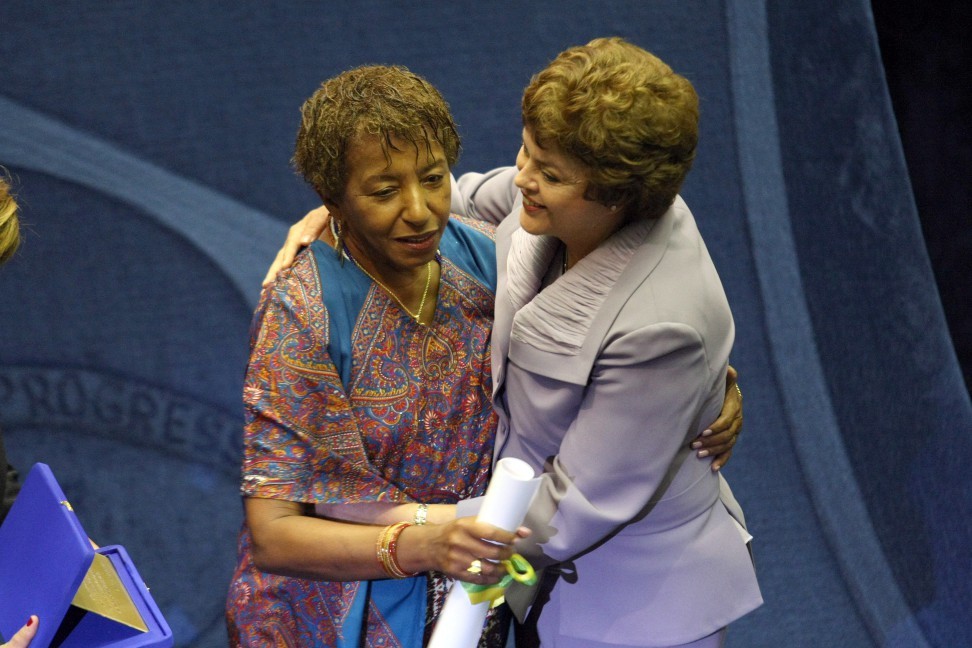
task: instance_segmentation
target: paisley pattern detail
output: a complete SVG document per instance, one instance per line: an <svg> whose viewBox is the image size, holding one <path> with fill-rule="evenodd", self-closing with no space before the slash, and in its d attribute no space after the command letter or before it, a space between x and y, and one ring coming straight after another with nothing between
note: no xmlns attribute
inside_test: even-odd
<svg viewBox="0 0 972 648"><path fill-rule="evenodd" d="M494 286L478 276L473 260L442 258L439 293L433 323L422 327L400 309L383 290L363 278L354 264L340 264L330 255L304 252L290 270L262 295L251 331L251 356L244 387L245 420L242 494L312 504L381 501L452 503L484 493L491 465L496 420L492 410L489 346ZM227 600L227 619L233 646L338 646L345 640L344 624L357 596L367 594L365 583L322 582L261 573L252 563L249 532L244 526L239 538L239 561ZM392 627L369 598L367 602L367 646L401 646ZM332 358L336 343L333 323L352 314L354 324L350 337L349 372L344 372ZM465 238L479 241L485 253L494 254L491 241L468 231ZM361 304L358 313L337 312L347 304ZM450 223L443 238L453 235L459 225ZM341 374L350 376L347 389L341 382ZM425 574L416 578L425 593ZM434 619L435 609L427 610L428 621Z"/></svg>
<svg viewBox="0 0 972 648"><path fill-rule="evenodd" d="M325 582L272 575L255 569L250 562L250 538L246 529L240 534L239 555L244 558L231 585L228 597L227 616L230 647L263 646L303 648L309 646L338 646L344 639L342 632L344 620L362 582ZM400 646L393 633L377 631L382 625L376 622L375 639L385 643L367 643L373 645ZM378 612L369 608L369 622Z"/></svg>

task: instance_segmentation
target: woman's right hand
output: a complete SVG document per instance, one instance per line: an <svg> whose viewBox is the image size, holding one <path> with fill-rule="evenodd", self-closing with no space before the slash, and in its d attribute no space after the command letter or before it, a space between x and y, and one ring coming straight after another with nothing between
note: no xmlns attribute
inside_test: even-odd
<svg viewBox="0 0 972 648"><path fill-rule="evenodd" d="M530 533L525 529L512 533L486 523L479 522L473 517L463 517L445 524L407 527L403 532L398 549L398 558L404 569L412 571L424 571L430 568L443 573L452 579L479 584L492 584L497 582L507 573L500 561L509 559L514 552L513 543L518 537L524 537ZM433 565L426 564L431 558Z"/></svg>
<svg viewBox="0 0 972 648"><path fill-rule="evenodd" d="M321 237L324 232L328 222L329 211L323 205L306 214L302 219L290 227L284 244L277 254L263 281L264 288L273 283L278 273L282 270L290 267L299 251L311 243L316 239Z"/></svg>
<svg viewBox="0 0 972 648"><path fill-rule="evenodd" d="M39 621L37 616L31 615L25 625L16 633L10 639L7 643L0 645L0 648L27 648L38 630Z"/></svg>

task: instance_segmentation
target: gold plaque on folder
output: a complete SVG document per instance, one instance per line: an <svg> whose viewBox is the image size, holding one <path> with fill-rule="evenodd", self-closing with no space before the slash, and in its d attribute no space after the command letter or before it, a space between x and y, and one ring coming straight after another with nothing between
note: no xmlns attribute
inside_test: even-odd
<svg viewBox="0 0 972 648"><path fill-rule="evenodd" d="M130 597L108 557L101 554L95 554L94 560L72 602L74 606L110 619L146 633L148 628Z"/></svg>

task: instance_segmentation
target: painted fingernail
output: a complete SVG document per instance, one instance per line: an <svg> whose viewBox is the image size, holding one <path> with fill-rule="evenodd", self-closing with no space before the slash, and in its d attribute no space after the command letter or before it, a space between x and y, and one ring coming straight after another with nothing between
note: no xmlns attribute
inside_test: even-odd
<svg viewBox="0 0 972 648"><path fill-rule="evenodd" d="M699 458L703 458L708 456L709 455L709 451L707 450L703 450L699 452L698 451L697 455Z"/></svg>
<svg viewBox="0 0 972 648"><path fill-rule="evenodd" d="M693 449L697 449L701 447L702 443L698 441L691 443L691 448Z"/></svg>
<svg viewBox="0 0 972 648"><path fill-rule="evenodd" d="M713 433L711 429L707 429L705 430L704 430L701 436L706 437L711 436Z"/></svg>
<svg viewBox="0 0 972 648"><path fill-rule="evenodd" d="M30 617L27 622L26 625L28 627L32 626L34 621L33 618L34 617Z"/></svg>

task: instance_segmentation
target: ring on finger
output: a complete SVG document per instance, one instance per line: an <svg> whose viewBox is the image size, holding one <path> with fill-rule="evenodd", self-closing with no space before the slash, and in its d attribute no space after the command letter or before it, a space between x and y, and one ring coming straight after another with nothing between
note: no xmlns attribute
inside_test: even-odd
<svg viewBox="0 0 972 648"><path fill-rule="evenodd" d="M472 574L478 575L482 575L482 564L481 560L477 559L472 561L466 571Z"/></svg>

